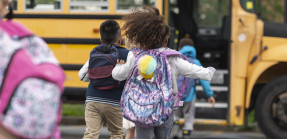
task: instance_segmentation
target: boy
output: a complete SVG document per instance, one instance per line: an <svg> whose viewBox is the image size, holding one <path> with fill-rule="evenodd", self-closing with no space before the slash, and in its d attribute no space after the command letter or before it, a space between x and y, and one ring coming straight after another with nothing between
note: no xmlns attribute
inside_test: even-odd
<svg viewBox="0 0 287 139"><path fill-rule="evenodd" d="M184 105L175 110L174 115L175 126L174 129L176 134L173 138L181 138L182 135L185 136L190 136L192 131L193 131L193 126L195 111L195 104L196 96L195 92L196 82L195 80L191 86L193 86L192 87L189 93L184 100ZM189 38L184 38L180 40L179 47L179 52L192 59L193 63L199 66L201 66L200 60L196 59L196 50L195 50L193 41ZM204 92L208 99L209 103L211 103L213 107L215 103L215 100L213 96L213 92L210 88L210 83L207 81L202 80L198 79L199 83L203 86ZM180 134L182 132L175 131L179 129L179 117L183 117L185 122L184 125L182 134Z"/></svg>
<svg viewBox="0 0 287 139"><path fill-rule="evenodd" d="M85 111L86 131L84 135L84 139L89 138L98 138L103 124L107 125L107 127L111 134L111 139L123 139L124 133L122 122L123 116L122 118L122 113L120 109L120 100L121 96L124 86L124 82L122 82L117 86L111 89L98 89L93 86L91 82L90 83L87 91L85 104L86 106ZM121 42L121 37L120 26L116 21L112 20L108 20L104 22L100 25L101 45L97 47L99 47L107 44L111 45L117 49L118 53L119 59L126 60L129 51L126 49L120 46ZM86 76L88 71L89 63L89 59L79 72L79 78L83 81L90 81L88 76ZM103 73L102 69L100 74L104 74Z"/></svg>

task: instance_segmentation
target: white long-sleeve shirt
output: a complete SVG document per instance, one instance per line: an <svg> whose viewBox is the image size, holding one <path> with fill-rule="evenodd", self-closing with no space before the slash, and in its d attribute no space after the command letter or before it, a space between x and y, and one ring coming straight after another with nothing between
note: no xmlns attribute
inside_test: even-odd
<svg viewBox="0 0 287 139"><path fill-rule="evenodd" d="M182 58L178 56L170 56L169 55L168 60L170 64L172 75L172 92L174 95L178 92L177 81L179 76L182 75L189 78L199 79L210 81L212 78L215 71L215 69L211 67L207 68L206 68L192 64ZM135 57L131 51L130 51L128 55L127 60L125 64L117 64L115 68L114 68L112 72L112 76L115 80L119 80L120 81L125 80L131 75L133 66L135 63L136 58ZM159 48L159 51L163 51L167 49L165 48Z"/></svg>
<svg viewBox="0 0 287 139"><path fill-rule="evenodd" d="M87 61L79 71L78 74L79 79L84 82L90 82L90 80L88 74L89 60L87 60Z"/></svg>

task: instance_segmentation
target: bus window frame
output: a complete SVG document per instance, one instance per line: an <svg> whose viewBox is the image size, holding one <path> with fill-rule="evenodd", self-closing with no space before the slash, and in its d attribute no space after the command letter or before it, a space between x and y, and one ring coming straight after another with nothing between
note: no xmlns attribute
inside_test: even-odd
<svg viewBox="0 0 287 139"><path fill-rule="evenodd" d="M24 8L24 11L27 12L31 12L44 13L53 12L57 13L58 12L62 12L63 10L63 1L65 0L60 0L60 9L52 10L43 10L39 9L41 10L37 9L36 10L34 9L28 9L26 8L26 4L27 0L24 0L24 4L23 2L24 6L23 4Z"/></svg>
<svg viewBox="0 0 287 139"><path fill-rule="evenodd" d="M118 1L120 0L116 0L116 2L115 9L116 13L130 13L133 9L130 10L118 9ZM157 0L153 0L155 1L155 4L152 6L156 7L157 3Z"/></svg>
<svg viewBox="0 0 287 139"><path fill-rule="evenodd" d="M84 10L73 10L71 7L71 2L72 4L71 0L69 0L69 11L72 13L80 12L83 13L109 13L110 11L110 4L109 6L110 0L107 0L107 7L109 7L105 10L98 10L94 11Z"/></svg>

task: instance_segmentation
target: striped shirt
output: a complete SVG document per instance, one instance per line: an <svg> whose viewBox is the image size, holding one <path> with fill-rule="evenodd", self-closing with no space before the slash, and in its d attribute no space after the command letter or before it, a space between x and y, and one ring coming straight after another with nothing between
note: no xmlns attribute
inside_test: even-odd
<svg viewBox="0 0 287 139"><path fill-rule="evenodd" d="M90 102L96 102L110 104L116 106L118 106L120 103L120 101L111 99L97 97L89 96L87 96L86 99L85 103Z"/></svg>

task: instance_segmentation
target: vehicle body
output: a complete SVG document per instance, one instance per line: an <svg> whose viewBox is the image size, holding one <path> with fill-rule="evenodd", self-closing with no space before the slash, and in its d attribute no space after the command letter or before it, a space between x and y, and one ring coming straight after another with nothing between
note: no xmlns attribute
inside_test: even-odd
<svg viewBox="0 0 287 139"><path fill-rule="evenodd" d="M65 98L69 100L84 100L87 84L80 81L77 76L78 71L81 67L88 59L90 50L100 43L99 25L105 20L110 19L116 19L122 26L121 17L134 8L142 8L142 4L152 5L158 8L163 15L171 28L170 47L176 50L179 39L183 37L190 37L194 39L196 48L198 53L198 58L204 66L213 66L218 69L211 83L217 102L214 109L208 104L204 98L201 87L197 87L198 95L198 99L196 105L196 122L211 124L218 124L234 126L247 125L247 114L253 109L255 109L256 118L261 129L269 138L287 138L287 57L285 53L287 52L287 25L283 24L266 22L259 18L256 8L258 0L93 0L49 0L53 3L43 4L38 4L38 9L31 2L35 0L13 0L16 7L15 14L15 20L23 23L36 34L44 38L60 62L65 71L67 78L65 85Z"/></svg>

